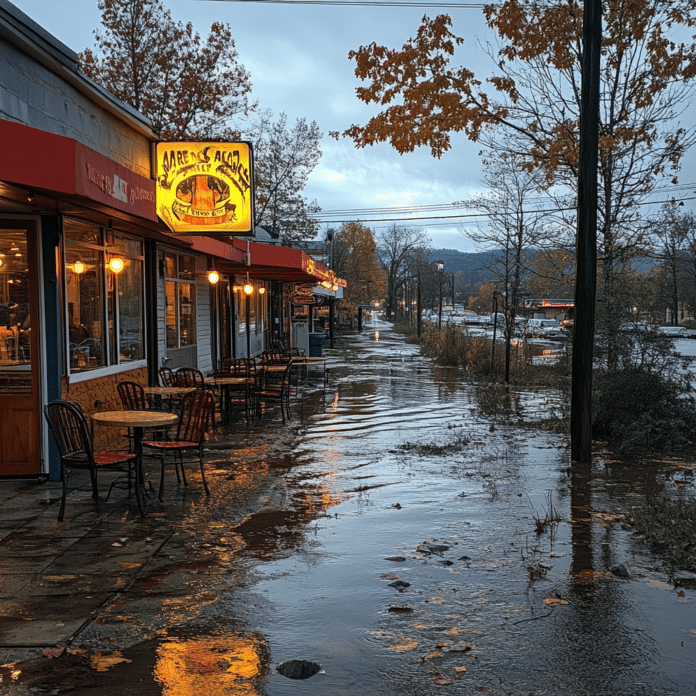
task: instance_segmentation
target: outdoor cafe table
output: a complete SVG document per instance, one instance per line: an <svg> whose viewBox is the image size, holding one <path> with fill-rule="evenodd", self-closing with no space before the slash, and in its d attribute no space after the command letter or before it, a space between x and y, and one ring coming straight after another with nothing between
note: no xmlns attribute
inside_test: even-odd
<svg viewBox="0 0 696 696"><path fill-rule="evenodd" d="M292 366L301 366L306 369L312 366L321 366L324 374L324 383L326 384L327 379L326 362L325 358L306 356L294 356L292 359Z"/></svg>
<svg viewBox="0 0 696 696"><path fill-rule="evenodd" d="M156 386L148 387L144 387L144 391L147 396L154 397L154 401L160 408L163 398L169 398L171 403L172 397L179 397L195 390L195 387L161 386Z"/></svg>
<svg viewBox="0 0 696 696"><path fill-rule="evenodd" d="M162 427L170 425L178 421L178 415L173 413L150 410L120 410L99 412L92 414L92 421L100 425L133 428L135 453L136 453L136 471L135 492L141 515L145 515L147 508L147 498L145 490L142 451L143 434L145 428Z"/></svg>
<svg viewBox="0 0 696 696"><path fill-rule="evenodd" d="M232 376L212 376L206 378L206 384L219 388L223 393L223 397L222 401L223 407L223 424L229 425L229 417L230 391L235 387L245 386L245 408L247 423L249 420L249 405L250 397L249 390L250 386L254 384L254 379L250 377Z"/></svg>

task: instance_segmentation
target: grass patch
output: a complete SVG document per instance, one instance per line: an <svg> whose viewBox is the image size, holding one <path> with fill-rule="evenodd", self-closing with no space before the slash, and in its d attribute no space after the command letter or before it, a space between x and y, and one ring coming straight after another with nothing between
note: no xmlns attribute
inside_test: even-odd
<svg viewBox="0 0 696 696"><path fill-rule="evenodd" d="M696 572L696 500L677 499L673 501L663 501L646 504L634 510L632 518L637 533L644 535L648 547L673 570L685 570Z"/></svg>
<svg viewBox="0 0 696 696"><path fill-rule="evenodd" d="M471 442L471 438L467 435L461 432L452 432L446 440L442 442L431 441L427 442L414 442L408 441L396 447L400 451L410 451L422 456L439 456L456 453ZM447 426L454 431L457 426Z"/></svg>

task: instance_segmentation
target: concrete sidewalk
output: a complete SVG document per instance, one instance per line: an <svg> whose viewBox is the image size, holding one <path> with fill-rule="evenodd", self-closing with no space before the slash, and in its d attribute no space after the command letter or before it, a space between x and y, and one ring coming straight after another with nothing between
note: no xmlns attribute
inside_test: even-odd
<svg viewBox="0 0 696 696"><path fill-rule="evenodd" d="M139 641L155 631L165 605L174 606L185 616L192 595L203 590L213 593L224 575L224 585L230 587L230 557L244 544L233 529L250 514L283 500L283 475L290 465L289 455L297 438L297 423L284 427L276 420L261 422L249 430L231 428L210 438L205 451L206 475L212 495L206 498L197 465L187 465L188 488L177 484L172 467L168 471L163 503L153 497L146 518L141 518L135 498L128 499L126 491L115 488L108 503L94 504L87 472L72 472L64 522L56 521L63 484L0 480L0 664L45 655L58 655L86 640L102 641L108 650ZM100 474L99 489L105 495L111 474ZM150 462L145 467L157 484L157 462Z"/></svg>

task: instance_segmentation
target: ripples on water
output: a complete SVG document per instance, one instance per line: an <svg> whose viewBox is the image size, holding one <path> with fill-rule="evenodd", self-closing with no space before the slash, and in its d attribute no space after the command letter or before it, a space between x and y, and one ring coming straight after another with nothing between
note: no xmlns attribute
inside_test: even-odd
<svg viewBox="0 0 696 696"><path fill-rule="evenodd" d="M690 673L696 663L692 594L671 592L650 580L664 575L650 569L651 560L608 515L626 501L611 500L609 480L569 471L569 455L562 437L495 425L477 400L476 388L461 383L457 371L432 367L398 337L381 330L378 342L370 332L358 337L344 368L332 372L338 386L326 394L325 409L309 419L296 456L301 465L289 475L289 491L304 498L307 528L301 542L258 567L259 578L247 595L256 629L265 635L275 664L294 657L319 661L325 671L305 682L292 682L271 671L265 686L268 696L297 692L335 696L450 693L533 694L693 694ZM559 403L555 394L517 392L515 406L545 414ZM619 580L608 571L620 561L637 568L631 581ZM563 521L535 532L537 523L557 513ZM449 547L430 553L426 543ZM410 583L401 592L389 583Z"/></svg>

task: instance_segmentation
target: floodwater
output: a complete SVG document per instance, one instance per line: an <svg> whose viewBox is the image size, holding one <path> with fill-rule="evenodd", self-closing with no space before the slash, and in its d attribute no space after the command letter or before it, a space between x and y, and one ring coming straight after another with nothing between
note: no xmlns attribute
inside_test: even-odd
<svg viewBox="0 0 696 696"><path fill-rule="evenodd" d="M623 520L647 496L660 495L676 476L682 489L693 493L693 471L655 465L640 468L598 455L592 467L572 470L565 438L501 424L488 414L491 388L464 385L457 371L434 367L385 328L369 330L354 340L336 389L327 391L325 409L308 419L288 481L288 493L304 521L298 534L297 515L289 526L247 538L246 558L255 559L253 582L234 596L235 614L264 639L272 667L288 659L318 661L323 671L305 681L291 681L270 668L259 693L274 696L289 694L370 695L455 693L526 694L696 694L696 615L693 590L677 587ZM531 417L556 407L553 395L520 391L507 398Z"/></svg>
<svg viewBox="0 0 696 696"><path fill-rule="evenodd" d="M119 694L182 696L425 696L443 694L606 696L696 693L696 592L677 584L626 524L632 507L653 496L694 493L694 472L688 464L671 461L636 466L599 451L591 467L572 467L566 438L520 426L514 414L523 413L530 421L559 407L554 393L467 384L460 371L434 366L386 326L378 324L326 351L332 365L327 388L315 373L316 389L293 406L293 416L301 425L300 443L288 457L263 463L283 475L264 508L235 526L225 522L226 498L249 477L243 471L231 476L218 459L210 501L193 507L181 530L207 541L211 562L186 565L186 551L172 552L155 567L184 573L190 596L168 595L160 607L148 594L114 605L108 617L83 632L84 646L98 645L109 630L112 652L91 652L89 669L79 668L73 687L30 693ZM304 680L288 679L276 667L291 659L318 662L321 671ZM63 685L67 661L49 660L50 669L63 670Z"/></svg>

